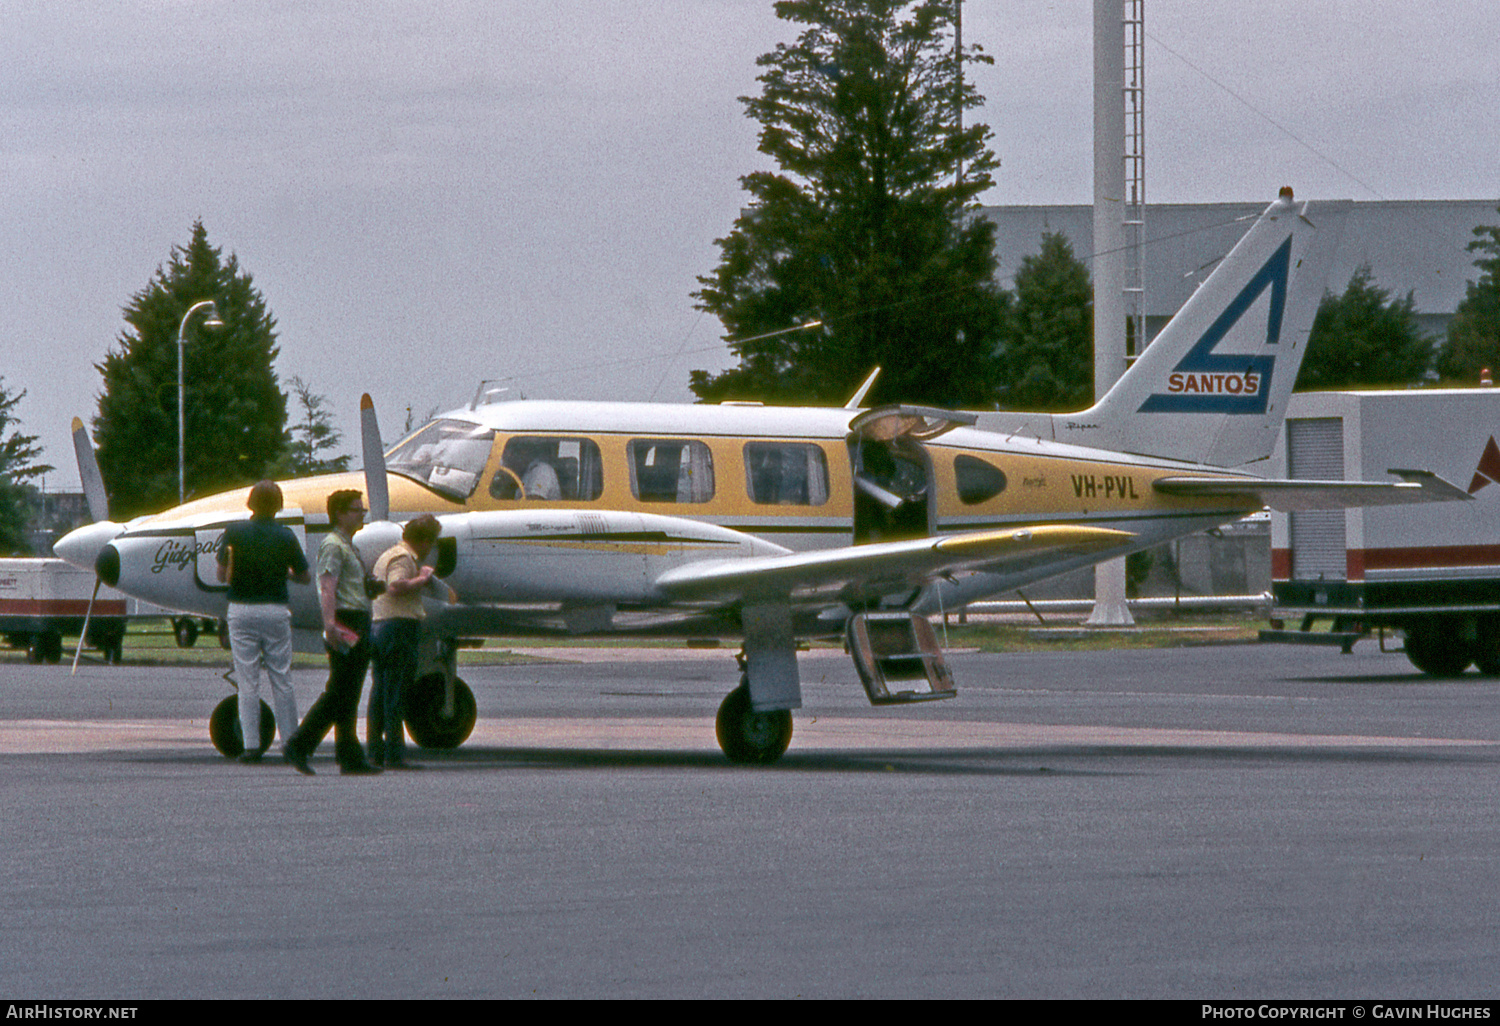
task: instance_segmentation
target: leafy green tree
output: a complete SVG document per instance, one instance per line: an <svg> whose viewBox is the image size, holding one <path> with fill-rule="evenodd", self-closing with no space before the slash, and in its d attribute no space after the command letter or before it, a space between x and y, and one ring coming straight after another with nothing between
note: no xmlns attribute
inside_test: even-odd
<svg viewBox="0 0 1500 1026"><path fill-rule="evenodd" d="M1061 411L1084 409L1093 401L1092 286L1088 269L1075 255L1071 245L1061 233L1045 233L1039 253L1023 258L1014 281L1016 301L1000 353L1002 368L1001 405L1008 409Z"/></svg>
<svg viewBox="0 0 1500 1026"><path fill-rule="evenodd" d="M1447 338L1440 351L1437 362L1439 374L1444 378L1475 383L1483 367L1500 374L1500 226L1479 226L1474 229L1475 239L1466 247L1472 252L1482 253L1473 263L1481 272L1478 282L1468 282L1465 299L1461 301L1449 326Z"/></svg>
<svg viewBox="0 0 1500 1026"><path fill-rule="evenodd" d="M989 402L995 382L994 348L1008 297L994 282L994 224L977 213L976 197L989 186L996 163L985 124L961 125L961 113L983 101L959 69L964 64L992 62L974 46L954 55L951 0L783 0L774 6L779 18L805 26L796 42L759 57L761 95L741 98L748 116L760 122L759 150L774 160L780 171L756 171L740 179L751 201L728 237L717 240L721 260L713 274L699 277L698 307L719 317L740 365L716 376L694 370L690 386L702 400L751 399L782 403L842 403L876 364L885 369L871 398L955 405ZM761 336L817 319L822 327Z"/></svg>
<svg viewBox="0 0 1500 1026"><path fill-rule="evenodd" d="M1341 296L1326 293L1320 304L1309 338L1307 351L1295 385L1297 390L1323 390L1362 387L1398 387L1420 383L1432 362L1432 342L1418 329L1412 292L1403 299L1391 299L1391 293L1375 284L1369 264L1357 268Z"/></svg>
<svg viewBox="0 0 1500 1026"><path fill-rule="evenodd" d="M123 314L129 326L98 368L105 380L94 425L100 467L116 518L157 511L175 504L177 495L177 353L179 327L188 309L199 300L214 299L224 327L209 329L198 316L188 323L184 363L185 390L186 486L188 495L204 495L264 478L285 448L286 397L280 391L272 365L277 353L275 323L249 274L241 271L234 255L223 261L220 249L210 246L202 222L197 222L187 248L174 247L167 267L159 267L151 283L133 297Z"/></svg>
<svg viewBox="0 0 1500 1026"><path fill-rule="evenodd" d="M333 457L327 455L340 444L343 436L334 426L326 397L313 392L311 386L298 376L289 378L289 386L300 410L299 420L286 431L286 449L272 472L275 477L299 477L348 471L351 458L349 454Z"/></svg>
<svg viewBox="0 0 1500 1026"><path fill-rule="evenodd" d="M29 500L36 490L27 480L53 470L51 466L35 462L42 452L35 436L22 434L19 430L20 421L14 410L26 394L25 389L15 393L5 387L3 376L0 376L0 555L31 555L26 539Z"/></svg>

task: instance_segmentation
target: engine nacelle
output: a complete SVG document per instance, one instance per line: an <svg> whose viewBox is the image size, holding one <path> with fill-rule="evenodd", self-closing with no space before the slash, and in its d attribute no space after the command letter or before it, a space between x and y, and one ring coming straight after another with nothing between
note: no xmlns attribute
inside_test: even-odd
<svg viewBox="0 0 1500 1026"><path fill-rule="evenodd" d="M507 602L546 602L652 604L663 599L653 583L665 571L689 562L785 554L790 550L746 534L712 524L653 514L557 509L526 509L441 516L443 539L452 539L452 568L445 578L464 603Z"/></svg>

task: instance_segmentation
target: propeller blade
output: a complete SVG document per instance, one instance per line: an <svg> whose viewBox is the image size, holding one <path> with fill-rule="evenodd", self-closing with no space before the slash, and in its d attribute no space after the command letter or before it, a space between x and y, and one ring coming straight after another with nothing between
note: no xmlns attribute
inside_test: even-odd
<svg viewBox="0 0 1500 1026"><path fill-rule="evenodd" d="M86 612L85 620L82 628L72 664L70 676L75 675L82 649L84 646L89 624L91 619L92 609L102 582L97 575L94 587ZM75 418L75 432L79 424L77 418Z"/></svg>
<svg viewBox="0 0 1500 1026"><path fill-rule="evenodd" d="M385 463L379 429L373 402L368 393L361 397L361 436L366 484L366 496L370 519L377 522L389 520L389 497Z"/></svg>
<svg viewBox="0 0 1500 1026"><path fill-rule="evenodd" d="M97 522L109 521L108 500L95 452L85 427L80 418L74 417L72 421L72 435L80 477L91 518Z"/></svg>

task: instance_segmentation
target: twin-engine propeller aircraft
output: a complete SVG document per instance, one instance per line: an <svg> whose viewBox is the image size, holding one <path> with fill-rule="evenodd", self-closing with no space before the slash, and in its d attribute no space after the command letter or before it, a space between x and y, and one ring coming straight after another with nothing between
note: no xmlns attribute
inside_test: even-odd
<svg viewBox="0 0 1500 1026"><path fill-rule="evenodd" d="M452 747L465 740L474 721L474 697L456 676L455 639L550 624L577 633L624 630L667 614L743 634L742 677L717 714L718 742L733 761L770 763L783 755L802 701L796 654L798 638L843 634L873 703L950 698L955 684L924 616L1235 520L1267 505L1293 509L1468 498L1465 492L1427 474L1401 470L1391 483L1268 481L1237 468L1270 455L1287 406L1344 211L1336 204L1311 212L1285 190L1114 387L1092 408L1076 414L964 413L910 406L830 409L574 402L475 403L436 418L383 454L369 397L361 404L366 476L337 475L285 482L286 521L312 551L328 529L324 499L333 488L364 488L374 520L355 539L367 563L397 538L398 522L431 511L442 523L435 568L461 599L427 619L425 670L406 716L415 742ZM241 489L122 524L103 522L78 529L56 545L57 554L129 595L197 615L223 617L227 601L213 569L225 523L248 515ZM293 587L294 623L315 630L320 622L314 588ZM81 473L102 509L104 492L92 467ZM94 459L77 421L80 467Z"/></svg>

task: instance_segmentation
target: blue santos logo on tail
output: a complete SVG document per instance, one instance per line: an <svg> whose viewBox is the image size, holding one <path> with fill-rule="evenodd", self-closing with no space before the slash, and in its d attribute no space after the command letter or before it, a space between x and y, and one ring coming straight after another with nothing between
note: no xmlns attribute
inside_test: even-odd
<svg viewBox="0 0 1500 1026"><path fill-rule="evenodd" d="M1267 289L1271 291L1265 345L1278 345L1284 310L1289 271L1292 239L1290 235L1167 376L1160 390L1150 395L1140 407L1140 413L1197 413L1263 415L1267 409L1275 355L1215 354L1214 350Z"/></svg>

